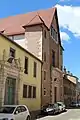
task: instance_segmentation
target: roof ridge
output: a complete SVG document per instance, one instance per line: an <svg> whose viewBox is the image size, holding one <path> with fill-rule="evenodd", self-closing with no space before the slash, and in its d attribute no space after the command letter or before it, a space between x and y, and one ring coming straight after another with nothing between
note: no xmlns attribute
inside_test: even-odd
<svg viewBox="0 0 80 120"><path fill-rule="evenodd" d="M52 23L53 18L56 10L56 7L52 8L54 7L51 8L55 10L54 11L51 17L51 23ZM51 25L50 23L49 29Z"/></svg>
<svg viewBox="0 0 80 120"><path fill-rule="evenodd" d="M30 22L35 18L36 18L37 15L36 15L27 23L29 24L25 24L28 25L29 25ZM25 25L24 25L24 26L25 26Z"/></svg>
<svg viewBox="0 0 80 120"><path fill-rule="evenodd" d="M41 21L44 23L43 19L41 17L37 11L37 14Z"/></svg>
<svg viewBox="0 0 80 120"><path fill-rule="evenodd" d="M46 27L47 27L44 21L41 16L40 16L38 12L37 13L40 19L44 24Z"/></svg>
<svg viewBox="0 0 80 120"><path fill-rule="evenodd" d="M27 26L38 16L42 23L43 22L44 22L41 18L37 12L36 11L36 15L27 23L29 24L23 25L24 26L22 27Z"/></svg>

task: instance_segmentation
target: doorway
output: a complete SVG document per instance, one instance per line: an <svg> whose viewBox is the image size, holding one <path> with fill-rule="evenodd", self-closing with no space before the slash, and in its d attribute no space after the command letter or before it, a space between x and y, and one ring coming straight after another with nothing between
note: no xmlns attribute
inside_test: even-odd
<svg viewBox="0 0 80 120"><path fill-rule="evenodd" d="M57 100L57 87L54 87L54 102L58 101Z"/></svg>
<svg viewBox="0 0 80 120"><path fill-rule="evenodd" d="M15 104L15 95L16 83L16 79L8 77L6 80L5 87L5 98L4 96L5 100L4 98L4 104L10 105Z"/></svg>

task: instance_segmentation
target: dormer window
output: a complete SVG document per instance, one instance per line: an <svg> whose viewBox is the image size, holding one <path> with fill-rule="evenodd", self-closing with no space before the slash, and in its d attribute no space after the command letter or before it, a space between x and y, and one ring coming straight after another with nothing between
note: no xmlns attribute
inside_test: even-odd
<svg viewBox="0 0 80 120"><path fill-rule="evenodd" d="M51 26L50 33L53 39L57 42L57 33L55 29L54 29L52 25Z"/></svg>

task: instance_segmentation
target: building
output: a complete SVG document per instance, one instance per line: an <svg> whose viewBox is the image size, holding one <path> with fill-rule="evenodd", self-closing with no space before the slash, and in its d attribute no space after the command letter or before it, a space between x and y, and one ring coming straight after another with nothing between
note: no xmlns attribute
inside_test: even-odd
<svg viewBox="0 0 80 120"><path fill-rule="evenodd" d="M41 105L43 105L47 103L52 103L54 98L54 89L56 88L53 88L54 84L57 84L55 83L55 79L54 77L52 78L54 71L56 71L56 79L59 81L63 79L59 77L62 76L62 71L61 73L63 66L63 48L61 44L59 29L58 21L57 10L56 8L51 8L46 10L41 10L33 12L32 12L25 14L8 17L9 18L0 19L0 31L4 34L5 34L14 41L18 43L18 44L22 46L30 52L34 54L36 56L41 60L43 61L42 72L42 79L41 94L42 98L41 103ZM57 91L57 86L56 87L57 93L56 91L57 97L59 94L59 87ZM58 82L58 86L61 86L62 82ZM52 69L52 67L54 68L56 69ZM57 77L58 75L58 79ZM62 94L61 92L60 94Z"/></svg>
<svg viewBox="0 0 80 120"><path fill-rule="evenodd" d="M78 79L76 89L76 100L79 104L80 102L80 83Z"/></svg>
<svg viewBox="0 0 80 120"><path fill-rule="evenodd" d="M54 68L52 71L52 95L53 95L52 99L52 103L59 101L63 101L63 72L57 68Z"/></svg>
<svg viewBox="0 0 80 120"><path fill-rule="evenodd" d="M63 96L64 100L63 98L64 103L68 106L72 103L70 102L73 102L77 100L76 93L77 88L76 90L77 84L77 77L72 75L70 72L66 72L66 68L65 70L63 80Z"/></svg>
<svg viewBox="0 0 80 120"><path fill-rule="evenodd" d="M29 52L25 49L16 43L12 40L5 36L1 33L0 34L0 43L1 41L0 48L0 105L9 104L24 104L28 106L31 111L35 110L39 110L41 106L41 73L42 61Z"/></svg>

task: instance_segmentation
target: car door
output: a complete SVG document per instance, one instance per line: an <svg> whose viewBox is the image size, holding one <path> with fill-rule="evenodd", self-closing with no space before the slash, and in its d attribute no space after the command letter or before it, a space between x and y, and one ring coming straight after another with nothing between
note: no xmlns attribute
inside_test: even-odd
<svg viewBox="0 0 80 120"><path fill-rule="evenodd" d="M57 103L60 110L61 113L63 109L63 108L61 104L59 103Z"/></svg>
<svg viewBox="0 0 80 120"><path fill-rule="evenodd" d="M28 111L25 106L20 106L21 108L21 110L23 118L21 119L26 120L28 115Z"/></svg>
<svg viewBox="0 0 80 120"><path fill-rule="evenodd" d="M14 119L17 120L23 120L22 115L21 107L19 106L18 106L15 111L14 114Z"/></svg>

